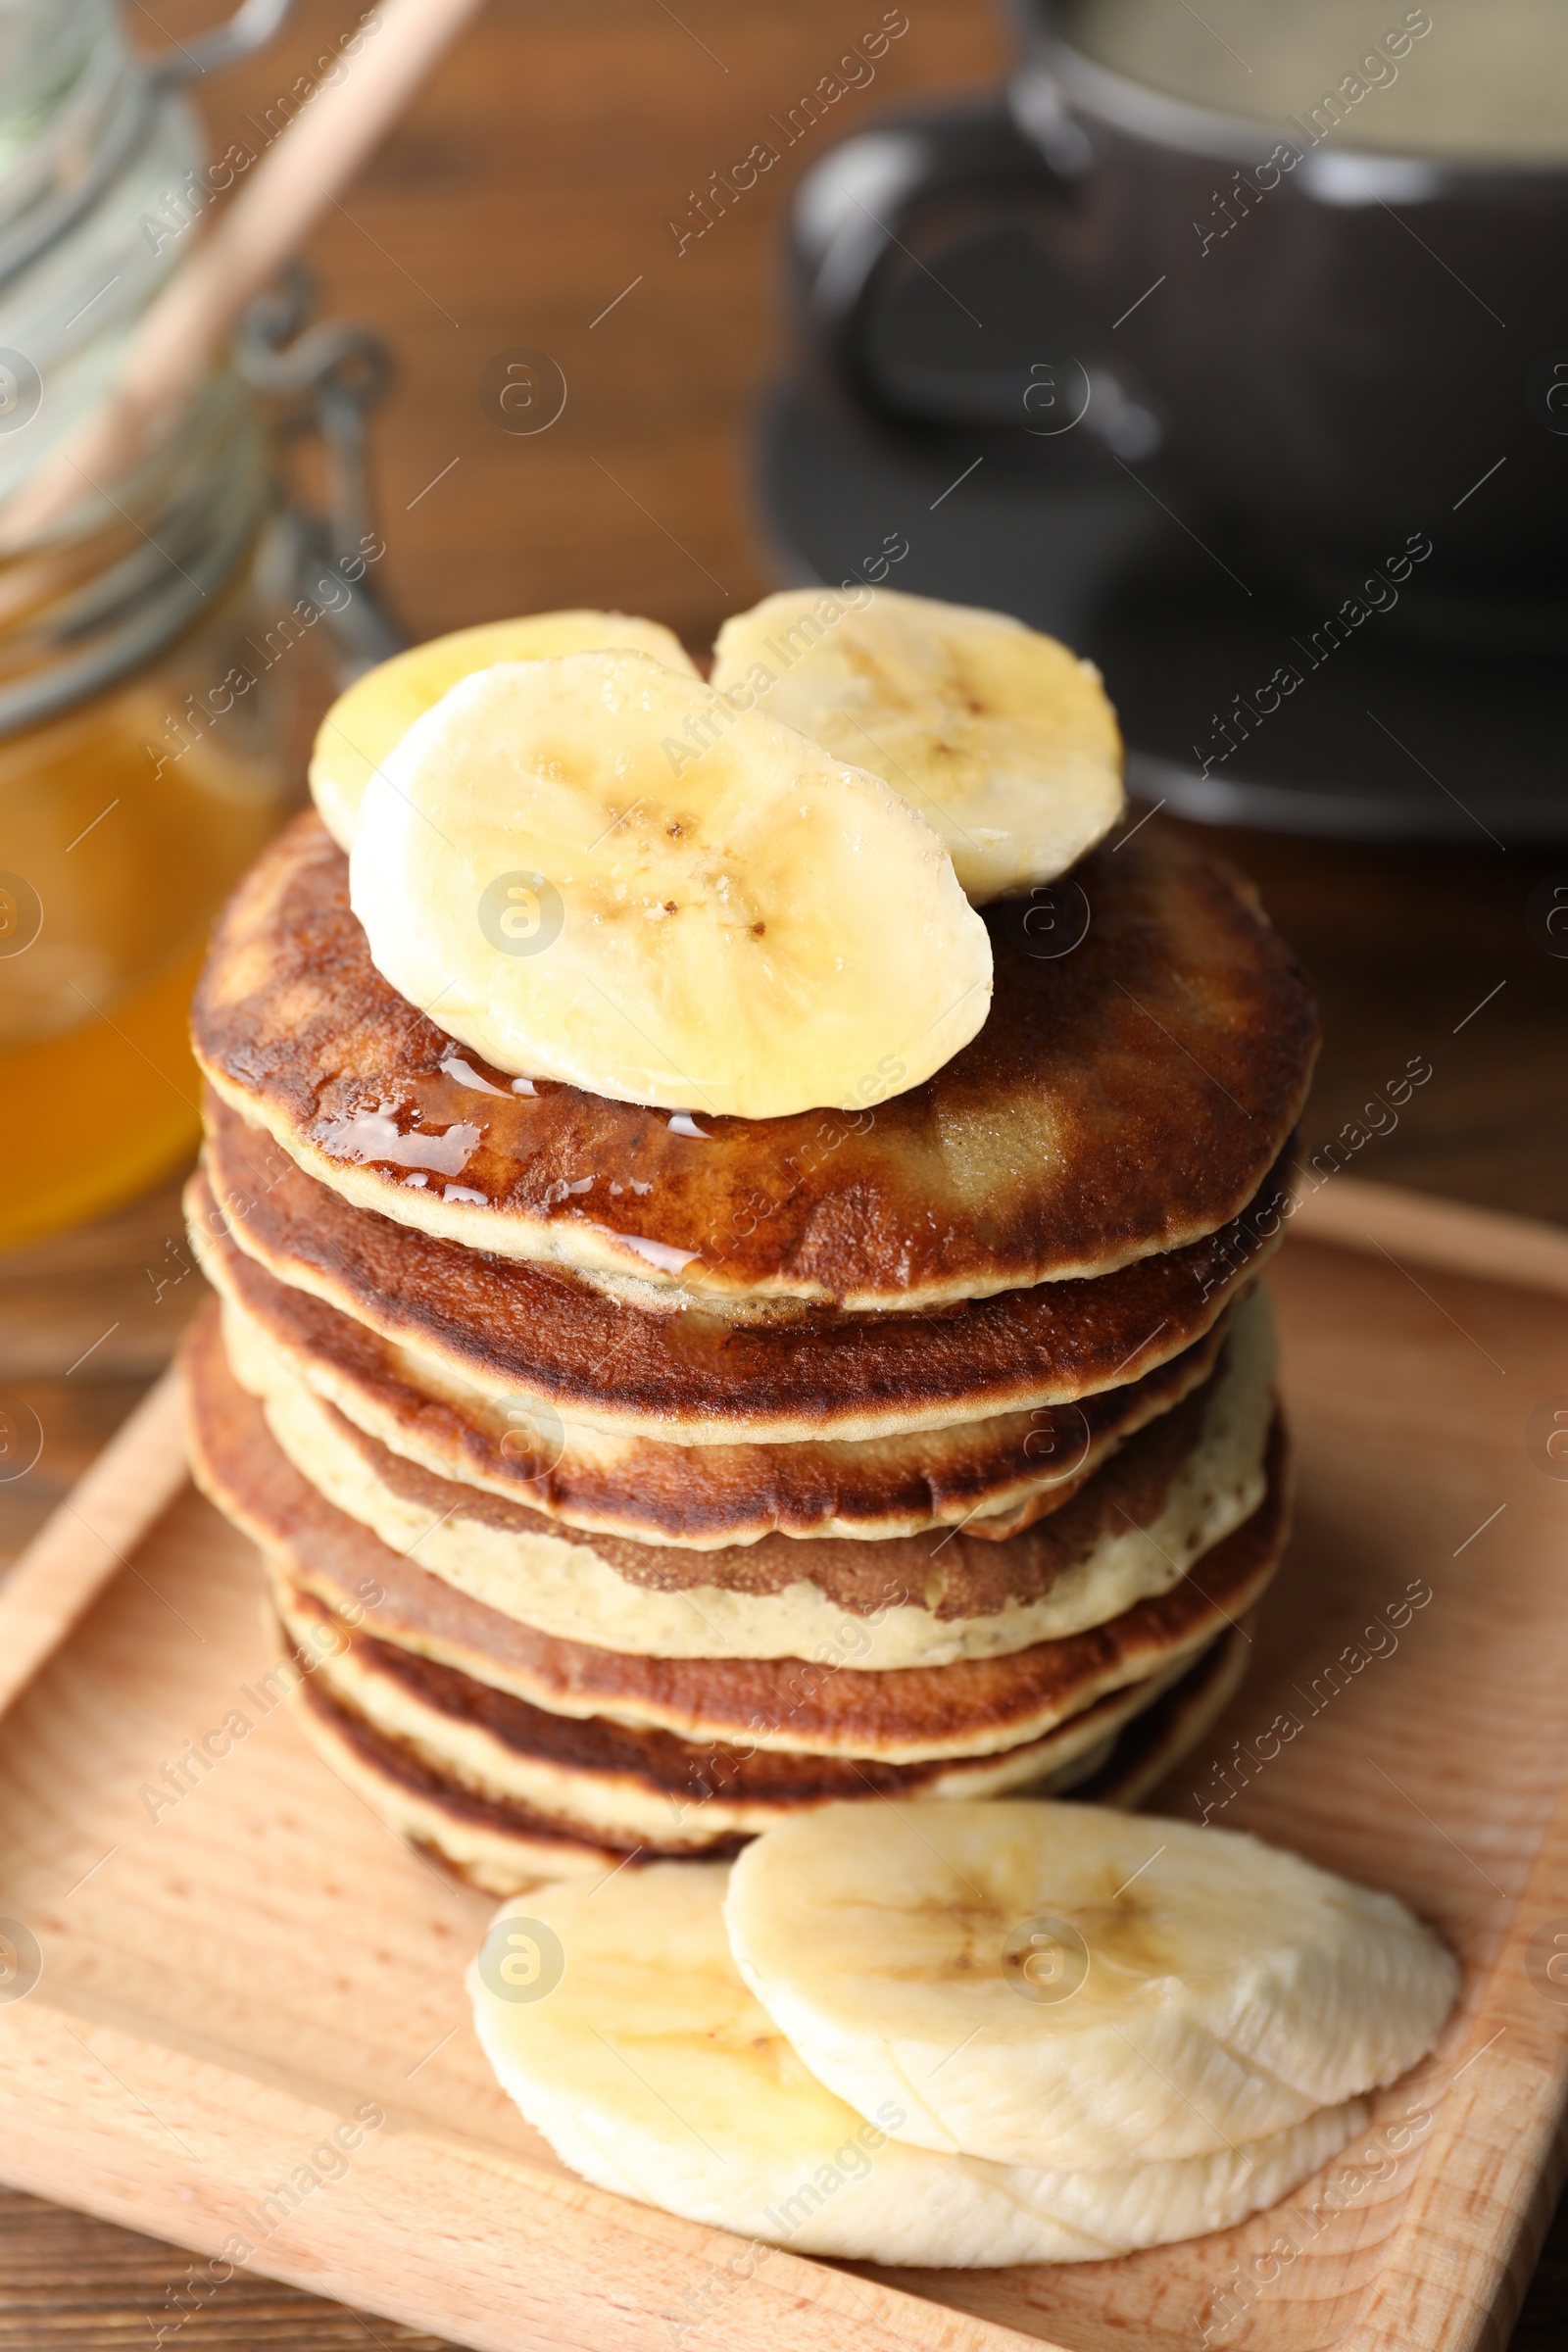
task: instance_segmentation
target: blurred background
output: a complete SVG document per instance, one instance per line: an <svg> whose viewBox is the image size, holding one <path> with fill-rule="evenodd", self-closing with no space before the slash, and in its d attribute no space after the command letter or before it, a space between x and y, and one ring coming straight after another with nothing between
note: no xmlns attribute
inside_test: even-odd
<svg viewBox="0 0 1568 2352"><path fill-rule="evenodd" d="M1318 29L1265 100L1236 53L1269 6L1102 5L1062 98L1050 12L1007 21L990 1L487 0L310 233L301 261L210 379L176 447L127 486L100 480L76 523L0 552L0 1571L163 1367L198 1298L177 1203L198 1125L181 1013L211 912L299 797L313 725L347 675L395 646L489 618L579 604L649 613L705 655L721 620L791 578L833 576L902 538L898 587L1011 607L1101 659L1153 824L1206 818L1314 972L1328 1032L1307 1149L1335 1139L1357 1175L1541 1218L1568 1217L1568 805L1556 568L1568 450L1553 398L1566 126L1543 100L1562 10L1515 0L1446 71L1444 120L1367 74L1323 130L1309 107L1341 43L1358 56L1365 7L1274 8L1274 24ZM332 68L361 20L335 0L249 0L244 57L203 49L216 11L198 0L14 2L1 10L0 312L0 500L24 490L51 447L90 409L129 324ZM18 2197L0 2197L0 2344L107 2346L154 2326L182 2256ZM368 2326L261 2281L237 2280L180 2330L188 2344L362 2344ZM27 158L54 137L60 152L122 153L109 213L40 235ZM1435 551L1398 611L1349 622L1321 690L1303 643L1394 550L1426 533ZM1560 2230L1515 2342L1559 2344L1568 2286ZM47 272L60 351L29 375L29 304ZM116 21L132 50L178 62L147 100L115 49ZM1299 662L1301 692L1257 717L1270 668ZM1382 1091L1419 1060L1432 1074L1392 1124ZM1264 169L1298 86L1293 166ZM335 568L353 596L300 595Z"/></svg>

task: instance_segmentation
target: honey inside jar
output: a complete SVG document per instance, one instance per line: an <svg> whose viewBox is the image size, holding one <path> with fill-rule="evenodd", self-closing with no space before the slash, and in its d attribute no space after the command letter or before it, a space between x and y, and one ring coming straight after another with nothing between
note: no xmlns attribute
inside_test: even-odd
<svg viewBox="0 0 1568 2352"><path fill-rule="evenodd" d="M60 719L0 744L0 834L5 864L32 893L13 893L0 945L0 1092L11 1132L0 1159L0 1248L94 1213L154 1181L195 1151L199 1135L198 1084L185 1034L188 1004L212 913L278 822L287 798L279 712L237 713L176 757L162 751L169 700L148 678L101 696ZM41 913L29 945L19 944ZM149 744L166 760L159 773Z"/></svg>
<svg viewBox="0 0 1568 2352"><path fill-rule="evenodd" d="M269 409L289 433L308 420L296 404L319 379L289 365L277 342L302 324L294 295L269 295L259 373L248 318L235 350L167 407L114 466L76 461L120 379L148 312L204 233L214 186L205 174L206 133L180 87L267 37L266 11L158 57L128 41L115 0L12 0L0 13L0 1250L104 1211L177 1168L198 1147L200 1095L185 1033L188 1002L213 915L303 790L303 737L293 713L325 694L318 621L364 636L367 598L345 618L368 561L360 515L290 512L279 490L278 438L252 386L297 406Z"/></svg>
<svg viewBox="0 0 1568 2352"><path fill-rule="evenodd" d="M169 1172L196 1150L200 1092L184 1032L188 1003L211 918L301 789L288 716L313 669L271 507L266 443L249 395L231 375L211 382L185 434L49 543L0 559L0 1096L9 1128L0 1163L0 1249L102 1211Z"/></svg>

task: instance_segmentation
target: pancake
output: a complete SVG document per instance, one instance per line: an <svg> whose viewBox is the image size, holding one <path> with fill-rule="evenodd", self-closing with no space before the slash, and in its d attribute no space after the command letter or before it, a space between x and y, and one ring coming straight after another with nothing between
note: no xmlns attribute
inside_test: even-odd
<svg viewBox="0 0 1568 2352"><path fill-rule="evenodd" d="M665 1858L660 1845L582 1838L518 1806L485 1798L439 1774L410 1746L384 1736L336 1700L318 1675L304 1677L294 1695L297 1722L322 1760L396 1833L467 1883L501 1897L559 1878L607 1875L619 1867ZM1122 1731L1019 1794L1063 1794L1116 1805L1140 1802L1137 1789L1152 1789L1202 1737L1233 1691L1248 1655L1245 1628L1226 1635ZM705 1860L727 1859L747 1841L733 1836L715 1840L703 1851ZM1138 1741L1127 1770L1118 1770L1125 1744Z"/></svg>
<svg viewBox="0 0 1568 2352"><path fill-rule="evenodd" d="M1237 1217L1264 1181L1299 1112L1317 1044L1316 1015L1303 975L1239 875L1183 841L1147 828L1087 858L1064 885L1089 926L1071 953L1042 957L1033 900L999 901L984 909L996 962L993 1008L977 1038L924 1085L858 1109L755 1121L672 1115L486 1069L377 974L348 902L348 863L314 813L303 814L263 854L220 919L192 1011L196 1054L217 1092L350 1203L472 1250L679 1289L711 1300L807 1300L856 1308L931 1307L1037 1284L1099 1276L1187 1247Z"/></svg>
<svg viewBox="0 0 1568 2352"><path fill-rule="evenodd" d="M590 1645L656 1655L828 1657L873 1670L1002 1654L1082 1631L1167 1588L1255 1508L1262 1495L1274 1352L1266 1308L1257 1302L1209 1386L1137 1438L1063 1512L1002 1545L976 1544L963 1529L872 1544L827 1541L805 1547L777 1536L757 1546L690 1554L555 1528L519 1506L442 1482L391 1455L313 1396L229 1320L224 1346L238 1379L264 1400L270 1436L317 1493L389 1545L499 1614Z"/></svg>
<svg viewBox="0 0 1568 2352"><path fill-rule="evenodd" d="M186 1196L206 1273L230 1310L230 1335L242 1328L286 1367L291 1382L336 1407L356 1428L439 1479L480 1488L556 1521L647 1544L708 1548L748 1544L776 1533L794 1539L888 1539L962 1526L970 1538L1002 1541L1064 1505L1135 1431L1178 1403L1210 1375L1233 1318L1233 1309L1181 1354L1130 1384L1093 1393L1074 1403L869 1441L687 1446L563 1423L540 1445L491 1396L448 1380L433 1387L430 1367L311 1294L277 1281L232 1243L199 1172Z"/></svg>
<svg viewBox="0 0 1568 2352"><path fill-rule="evenodd" d="M516 1805L594 1842L648 1843L670 1853L702 1853L733 1836L752 1836L823 1804L871 1799L989 1797L1035 1788L1043 1777L1092 1751L1170 1684L1226 1629L1211 1619L1206 1640L1134 1683L1102 1695L1043 1736L980 1756L910 1763L685 1741L658 1730L556 1715L409 1652L346 1632L319 1603L302 1599L279 1618L297 1658L336 1700L383 1735L414 1750L438 1776L493 1801Z"/></svg>
<svg viewBox="0 0 1568 2352"><path fill-rule="evenodd" d="M905 1766L1001 1756L1083 1717L1105 1700L1171 1679L1266 1587L1283 1536L1283 1509L1257 1514L1232 1552L1218 1545L1159 1604L1146 1603L1090 1634L996 1659L932 1668L848 1675L832 1661L698 1661L654 1659L561 1642L499 1619L407 1562L374 1550L373 1540L334 1544L325 1562L271 1548L267 1554L278 1615L298 1642L313 1623L347 1628L361 1655L395 1675L388 1651L432 1663L463 1683L519 1701L526 1712L669 1734L688 1748L728 1747L744 1761L760 1752Z"/></svg>
<svg viewBox="0 0 1568 2352"><path fill-rule="evenodd" d="M588 1838L514 1807L492 1802L444 1779L411 1749L381 1735L334 1699L317 1676L306 1676L291 1695L295 1721L319 1758L394 1833L466 1883L499 1896L563 1878L606 1875L640 1858L644 1850ZM723 1859L746 1841L738 1838L710 1849L705 1859Z"/></svg>
<svg viewBox="0 0 1568 2352"><path fill-rule="evenodd" d="M1080 1801L1102 1803L1116 1809L1136 1809L1153 1795L1178 1763L1200 1746L1240 1689L1250 1659L1254 1614L1237 1624L1150 1707L1131 1719L1110 1743L1104 1757L1094 1760L1071 1781L1071 1793Z"/></svg>
<svg viewBox="0 0 1568 2352"><path fill-rule="evenodd" d="M1265 1491L1274 1347L1266 1308L1259 1299L1239 1328L1210 1386L1142 1433L1059 1514L1004 1544L973 1544L963 1533L872 1544L825 1542L803 1547L782 1537L731 1552L683 1553L558 1529L514 1504L440 1482L392 1456L281 1373L241 1334L233 1359L206 1317L186 1342L192 1446L198 1474L221 1509L265 1547L308 1565L328 1597L388 1580L406 1559L480 1608L492 1643L505 1624L604 1652L705 1661L805 1658L860 1675L999 1659L1081 1635L1169 1589L1256 1510Z"/></svg>
<svg viewBox="0 0 1568 2352"><path fill-rule="evenodd" d="M1278 1244L1284 1221L1277 1213L1250 1226L1245 1216L1182 1250L1139 1260L1095 1281L1066 1280L1000 1294L936 1314L845 1315L767 1326L733 1326L694 1308L648 1312L544 1266L492 1257L350 1206L299 1169L267 1137L209 1097L207 1175L231 1240L275 1278L324 1300L390 1343L412 1350L434 1385L455 1380L511 1405L602 1430L690 1444L864 1440L1073 1402L1091 1393L1136 1381L1205 1335ZM1265 1183L1265 1200L1285 1189L1291 1146Z"/></svg>
<svg viewBox="0 0 1568 2352"><path fill-rule="evenodd" d="M924 1668L846 1671L843 1649L810 1661L662 1658L561 1640L486 1608L397 1552L323 1499L281 1454L259 1407L225 1372L210 1321L184 1349L193 1470L205 1492L267 1554L282 1595L282 1615L307 1606L352 1628L357 1647L421 1657L486 1697L498 1691L552 1714L595 1718L756 1749L913 1762L996 1752L1043 1735L1107 1693L1143 1679L1205 1643L1257 1596L1284 1541L1286 1484L1283 1434L1274 1426L1264 1490L1245 1522L1199 1556L1192 1571L1157 1593L1074 1635L1000 1655Z"/></svg>

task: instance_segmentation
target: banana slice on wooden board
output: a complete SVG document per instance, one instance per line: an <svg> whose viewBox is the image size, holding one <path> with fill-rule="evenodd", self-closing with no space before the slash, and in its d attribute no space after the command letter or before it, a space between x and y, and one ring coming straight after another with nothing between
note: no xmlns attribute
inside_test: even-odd
<svg viewBox="0 0 1568 2352"><path fill-rule="evenodd" d="M1458 1970L1450 1951L1395 1897L1362 1888L1246 1835L1057 1802L1014 1801L831 1807L763 1835L736 1862L726 1908L734 1956L748 1983L813 2073L865 2117L894 2100L908 2111L898 2133L917 2145L1007 2162L1096 2171L1243 2149L1396 2079L1430 2049L1457 1995Z"/></svg>
<svg viewBox="0 0 1568 2352"><path fill-rule="evenodd" d="M678 639L664 626L636 616L573 609L498 621L450 633L399 654L359 677L328 709L316 737L309 771L312 794L327 829L344 852L351 850L365 787L410 727L460 679L498 662L531 661L610 648L637 650L672 669L697 674Z"/></svg>
<svg viewBox="0 0 1568 2352"><path fill-rule="evenodd" d="M864 2120L814 2080L745 1984L731 1959L722 1913L724 1866L677 1863L626 1869L596 1886L560 1886L514 1899L495 1920L468 1979L478 2037L502 2084L564 2161L596 2184L710 2225L805 2252L897 2264L977 2267L1018 2262L1094 2260L1231 2226L1286 2194L1341 2149L1366 2119L1358 2102L1324 2112L1240 2153L1076 2176L934 2154L892 2137L909 2102L902 2090L889 2093L878 2119Z"/></svg>
<svg viewBox="0 0 1568 2352"><path fill-rule="evenodd" d="M764 1118L904 1091L934 1073L978 1031L990 1006L990 936L963 897L939 835L877 777L842 763L772 718L734 710L699 681L632 652L492 666L462 681L414 725L367 788L351 860L351 898L376 965L391 985L501 1071L564 1081L605 1097L685 1112Z"/></svg>
<svg viewBox="0 0 1568 2352"><path fill-rule="evenodd" d="M1057 642L1007 615L880 589L862 592L860 603L822 589L782 592L724 623L716 643L712 685L720 692L756 691L758 708L820 743L837 758L876 773L918 808L947 842L960 883L974 904L1049 882L1065 871L1116 823L1124 808L1121 738L1098 669Z"/></svg>

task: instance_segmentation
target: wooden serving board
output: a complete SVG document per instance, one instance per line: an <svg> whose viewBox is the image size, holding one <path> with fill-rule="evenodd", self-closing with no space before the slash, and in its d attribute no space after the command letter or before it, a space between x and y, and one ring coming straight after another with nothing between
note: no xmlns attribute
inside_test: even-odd
<svg viewBox="0 0 1568 2352"><path fill-rule="evenodd" d="M1299 1460L1298 1528L1258 1636L1252 1674L1214 1738L1165 1791L1167 1809L1252 1829L1410 1901L1449 1936L1468 1964L1464 2006L1433 2061L1379 2101L1372 2127L1326 2175L1239 2230L1109 2264L990 2273L884 2273L764 2250L593 2190L561 2168L493 2085L469 2030L461 1979L492 1907L410 1852L318 1764L262 1682L270 1662L258 1559L182 1480L172 1399L157 1391L0 1591L0 2174L15 2184L145 2230L230 2261L496 2352L622 2352L674 2345L736 2352L993 2352L1046 2344L1076 2352L1268 2346L1270 2352L1408 2352L1502 2344L1562 2173L1568 1993L1546 1971L1558 1932L1568 1954L1568 1471L1546 1448L1554 1400L1568 1421L1568 1237L1337 1178L1304 1203L1273 1273Z"/></svg>

